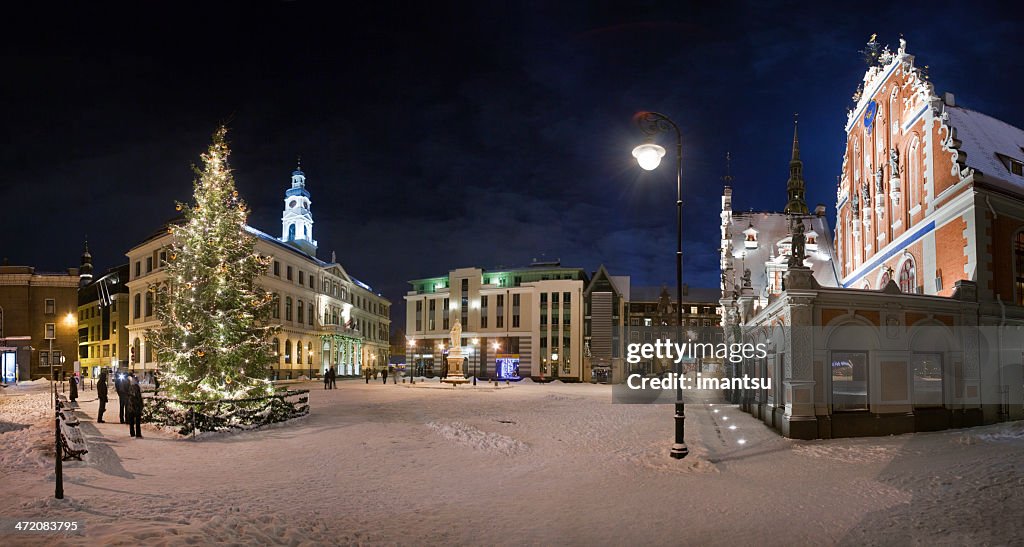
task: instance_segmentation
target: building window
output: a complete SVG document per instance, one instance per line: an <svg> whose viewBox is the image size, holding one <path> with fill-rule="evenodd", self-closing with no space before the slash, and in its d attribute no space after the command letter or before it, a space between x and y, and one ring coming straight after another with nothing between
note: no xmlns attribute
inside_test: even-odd
<svg viewBox="0 0 1024 547"><path fill-rule="evenodd" d="M304 271L300 270L299 269L298 276L298 281L300 285L304 285L305 283L305 275Z"/></svg>
<svg viewBox="0 0 1024 547"><path fill-rule="evenodd" d="M942 355L938 353L913 353L912 358L913 380L913 403L915 407L941 407L943 403L943 382Z"/></svg>
<svg viewBox="0 0 1024 547"><path fill-rule="evenodd" d="M280 319L280 299L279 294L275 293L273 295L272 314L272 318L276 319Z"/></svg>
<svg viewBox="0 0 1024 547"><path fill-rule="evenodd" d="M45 323L45 330L44 339L55 339L55 323Z"/></svg>
<svg viewBox="0 0 1024 547"><path fill-rule="evenodd" d="M497 295L496 310L496 328L504 328L504 295Z"/></svg>
<svg viewBox="0 0 1024 547"><path fill-rule="evenodd" d="M293 302L291 296L286 296L285 301L285 321L292 321L293 316L292 315L292 308Z"/></svg>
<svg viewBox="0 0 1024 547"><path fill-rule="evenodd" d="M309 303L308 308L307 317L308 321L308 325L313 326L314 324L314 308L313 303Z"/></svg>
<svg viewBox="0 0 1024 547"><path fill-rule="evenodd" d="M460 321L463 326L468 329L469 328L468 321L469 295L468 296L469 288L469 284L468 279L461 279L461 298Z"/></svg>
<svg viewBox="0 0 1024 547"><path fill-rule="evenodd" d="M133 315L134 319L139 319L141 316L141 294L136 293L134 297L134 304Z"/></svg>
<svg viewBox="0 0 1024 547"><path fill-rule="evenodd" d="M423 327L422 323L423 301L421 300L416 300L415 305L415 331L422 331Z"/></svg>
<svg viewBox="0 0 1024 547"><path fill-rule="evenodd" d="M276 259L273 263L273 274L276 276L280 277L280 264Z"/></svg>
<svg viewBox="0 0 1024 547"><path fill-rule="evenodd" d="M136 278L140 277L141 275L141 261L136 261L135 264L135 271L134 273Z"/></svg>
<svg viewBox="0 0 1024 547"><path fill-rule="evenodd" d="M428 323L427 330L434 330L436 326L435 320L436 306L436 299L430 299L428 307Z"/></svg>
<svg viewBox="0 0 1024 547"><path fill-rule="evenodd" d="M274 338L272 342L272 348L274 360L279 362L280 354L280 343L278 338Z"/></svg>
<svg viewBox="0 0 1024 547"><path fill-rule="evenodd" d="M301 324L303 323L305 315L304 312L304 303L302 300L298 300L297 305L297 321Z"/></svg>
<svg viewBox="0 0 1024 547"><path fill-rule="evenodd" d="M145 316L148 317L153 315L153 293L147 290L145 300Z"/></svg>
<svg viewBox="0 0 1024 547"><path fill-rule="evenodd" d="M290 281L293 280L293 269L290 265L286 267L286 279Z"/></svg>
<svg viewBox="0 0 1024 547"><path fill-rule="evenodd" d="M312 342L308 342L307 345L307 364L312 365L313 363L313 349Z"/></svg>
<svg viewBox="0 0 1024 547"><path fill-rule="evenodd" d="M449 298L444 298L443 301L442 317L443 321L443 326L442 328L446 331L450 329L450 302Z"/></svg>
<svg viewBox="0 0 1024 547"><path fill-rule="evenodd" d="M147 274L151 272L153 268L153 257L151 256L146 258L146 272Z"/></svg>
<svg viewBox="0 0 1024 547"><path fill-rule="evenodd" d="M39 356L39 363L40 367L49 367L49 355L48 351L40 351Z"/></svg>
<svg viewBox="0 0 1024 547"><path fill-rule="evenodd" d="M167 264L167 252L165 251L160 251L158 255L158 267L165 267Z"/></svg>
<svg viewBox="0 0 1024 547"><path fill-rule="evenodd" d="M832 399L833 411L855 411L868 409L868 352L842 352L832 352L831 366L832 370Z"/></svg>
<svg viewBox="0 0 1024 547"><path fill-rule="evenodd" d="M904 262L900 270L899 279L900 290L905 293L911 294L916 292L916 274L913 259L908 257Z"/></svg>
<svg viewBox="0 0 1024 547"><path fill-rule="evenodd" d="M481 297L480 327L484 329L488 327L488 296L485 295Z"/></svg>
<svg viewBox="0 0 1024 547"><path fill-rule="evenodd" d="M512 297L512 328L519 328L520 324L520 294L513 294Z"/></svg>
<svg viewBox="0 0 1024 547"><path fill-rule="evenodd" d="M44 314L51 315L55 314L55 299L49 298L45 299L44 308Z"/></svg>

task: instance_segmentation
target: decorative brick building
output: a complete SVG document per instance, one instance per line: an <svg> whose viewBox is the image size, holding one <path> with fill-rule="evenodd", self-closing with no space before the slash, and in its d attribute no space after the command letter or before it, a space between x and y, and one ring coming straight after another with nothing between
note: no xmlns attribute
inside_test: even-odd
<svg viewBox="0 0 1024 547"><path fill-rule="evenodd" d="M752 273L736 276L734 246L731 190L723 198L723 323L727 340L768 343L768 357L743 363L734 373L772 379L771 389L730 393L734 401L788 437L817 438L889 434L976 425L1024 417L1024 305L1024 130L958 105L950 93L939 97L901 41L896 53L872 40L868 45L869 66L846 122L847 142L837 196L836 231L830 259L821 254L823 232L807 229L801 210L789 218L789 233L769 260L745 261Z"/></svg>

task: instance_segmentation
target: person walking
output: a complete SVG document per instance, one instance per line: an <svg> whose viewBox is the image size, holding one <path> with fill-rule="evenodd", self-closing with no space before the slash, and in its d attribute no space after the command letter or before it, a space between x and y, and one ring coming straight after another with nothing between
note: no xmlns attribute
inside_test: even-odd
<svg viewBox="0 0 1024 547"><path fill-rule="evenodd" d="M107 371L104 369L99 376L96 388L99 401L99 408L97 420L97 423L104 423L103 416L106 408L106 404L108 400Z"/></svg>
<svg viewBox="0 0 1024 547"><path fill-rule="evenodd" d="M368 384L370 379L371 373L371 369L369 368L364 368L363 374L365 378L365 383Z"/></svg>
<svg viewBox="0 0 1024 547"><path fill-rule="evenodd" d="M127 405L129 381L127 376L123 373L118 373L115 379L115 390L118 396L119 402L119 420L121 424L125 424L125 416Z"/></svg>
<svg viewBox="0 0 1024 547"><path fill-rule="evenodd" d="M382 372L382 383L386 385L386 383L388 375L388 368L384 367L381 372Z"/></svg>
<svg viewBox="0 0 1024 547"><path fill-rule="evenodd" d="M330 383L331 389L336 389L336 384L337 372L335 368L331 366L331 370Z"/></svg>
<svg viewBox="0 0 1024 547"><path fill-rule="evenodd" d="M78 378L77 374L72 374L69 384L69 396L70 402L74 405L78 397Z"/></svg>
<svg viewBox="0 0 1024 547"><path fill-rule="evenodd" d="M330 378L331 372L333 369L333 367L329 367L324 373L324 390L329 389L330 385Z"/></svg>
<svg viewBox="0 0 1024 547"><path fill-rule="evenodd" d="M143 404L141 388L137 378L134 374L130 376L130 383L128 386L128 414L130 437L142 438L141 429L141 417L143 409Z"/></svg>

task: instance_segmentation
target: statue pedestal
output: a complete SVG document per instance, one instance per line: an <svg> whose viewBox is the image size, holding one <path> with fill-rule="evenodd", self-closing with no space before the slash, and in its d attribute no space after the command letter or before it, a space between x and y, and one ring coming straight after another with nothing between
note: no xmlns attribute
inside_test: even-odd
<svg viewBox="0 0 1024 547"><path fill-rule="evenodd" d="M460 384L468 383L470 380L464 377L464 373L462 367L465 360L461 353L461 348L456 347L451 350L447 358L448 366L447 376L441 381L456 386Z"/></svg>

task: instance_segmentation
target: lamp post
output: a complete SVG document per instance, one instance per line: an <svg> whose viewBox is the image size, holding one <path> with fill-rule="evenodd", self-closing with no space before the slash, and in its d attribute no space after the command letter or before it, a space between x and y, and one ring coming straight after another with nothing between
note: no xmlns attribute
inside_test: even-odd
<svg viewBox="0 0 1024 547"><path fill-rule="evenodd" d="M477 350L479 343L479 338L472 338L471 342L473 349L473 353L476 358L474 361L473 384L474 386L477 385L477 364L479 361L479 355L477 354Z"/></svg>
<svg viewBox="0 0 1024 547"><path fill-rule="evenodd" d="M676 274L677 294L677 317L678 334L682 334L682 207L681 191L682 147L681 133L678 126L666 115L655 112L644 112L636 113L634 120L644 134L651 138L661 132L674 132L677 138L676 145L676 169L677 197L676 201L677 223ZM685 417L681 384L678 383L681 376L681 363L675 363L677 386L677 398L675 406L675 440L670 453L673 459L682 459L688 455L688 449L684 441ZM644 170L656 169L666 152L664 148L649 141L636 147L632 154Z"/></svg>

